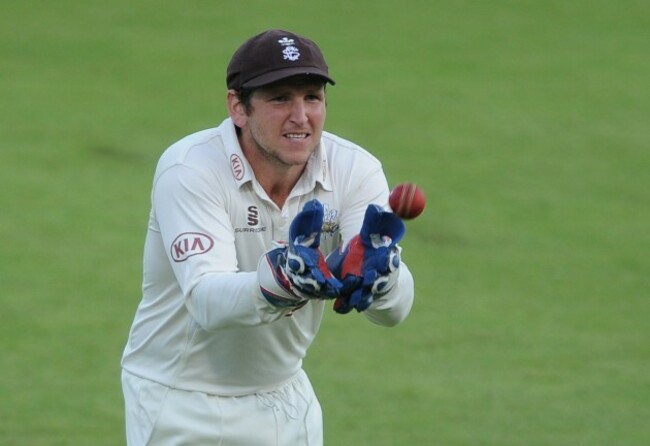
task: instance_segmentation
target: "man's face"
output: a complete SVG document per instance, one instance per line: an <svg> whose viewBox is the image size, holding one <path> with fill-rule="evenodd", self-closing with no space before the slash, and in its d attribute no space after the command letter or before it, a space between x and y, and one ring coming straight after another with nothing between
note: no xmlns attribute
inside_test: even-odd
<svg viewBox="0 0 650 446"><path fill-rule="evenodd" d="M252 150L275 165L287 167L305 164L320 142L326 115L325 92L324 84L319 80L307 79L303 77L294 77L255 90L251 98L251 107L244 119L241 138L244 150Z"/></svg>

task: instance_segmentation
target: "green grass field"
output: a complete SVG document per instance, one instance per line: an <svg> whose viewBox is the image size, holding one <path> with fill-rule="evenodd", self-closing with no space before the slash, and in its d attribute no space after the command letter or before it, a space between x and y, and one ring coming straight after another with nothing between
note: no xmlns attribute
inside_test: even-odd
<svg viewBox="0 0 650 446"><path fill-rule="evenodd" d="M324 407L327 445L613 446L650 444L650 81L650 5L642 0L434 1L228 2L189 1L177 3L63 0L7 2L0 17L0 257L0 445L118 445L124 443L119 360L140 294L141 254L148 212L150 182L158 155L171 143L188 133L218 124L226 114L224 71L232 51L249 35L274 26L309 35L321 45L338 85L328 90L328 129L366 146L383 160L390 183L413 180L425 188L429 204L422 218L409 222L403 257L416 276L417 301L410 319L393 330L373 326L358 315L329 314L305 363Z"/></svg>

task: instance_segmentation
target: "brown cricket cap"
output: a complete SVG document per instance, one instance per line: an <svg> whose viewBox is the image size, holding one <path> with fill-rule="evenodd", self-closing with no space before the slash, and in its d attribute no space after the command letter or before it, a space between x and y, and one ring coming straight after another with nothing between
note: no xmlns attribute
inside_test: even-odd
<svg viewBox="0 0 650 446"><path fill-rule="evenodd" d="M228 89L239 90L243 88L251 88L260 87L285 78L297 75L315 75L334 86L335 82L329 75L327 64L318 46L312 41L306 38L290 32L281 30L269 30L252 37L241 45L234 54L227 68L227 77L226 81Z"/></svg>

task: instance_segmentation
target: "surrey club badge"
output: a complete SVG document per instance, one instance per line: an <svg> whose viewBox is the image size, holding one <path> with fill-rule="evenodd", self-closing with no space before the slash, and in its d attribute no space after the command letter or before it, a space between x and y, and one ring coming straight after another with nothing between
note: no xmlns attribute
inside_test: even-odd
<svg viewBox="0 0 650 446"><path fill-rule="evenodd" d="M283 39L278 40L278 43L285 48L282 50L283 56L285 60L294 61L298 60L300 56L300 53L297 47L294 46L295 40L285 37L281 38Z"/></svg>

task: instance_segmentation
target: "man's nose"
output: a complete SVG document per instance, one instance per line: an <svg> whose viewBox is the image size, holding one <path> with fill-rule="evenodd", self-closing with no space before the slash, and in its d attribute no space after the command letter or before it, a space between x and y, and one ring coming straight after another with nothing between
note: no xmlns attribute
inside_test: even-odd
<svg viewBox="0 0 650 446"><path fill-rule="evenodd" d="M301 124L307 122L308 118L307 117L307 108L305 103L303 99L298 99L293 102L292 106L291 115L291 121Z"/></svg>

